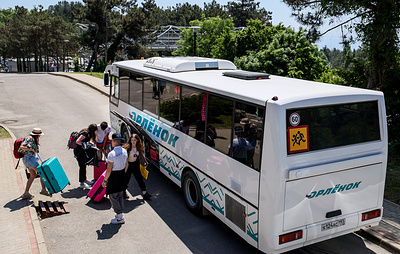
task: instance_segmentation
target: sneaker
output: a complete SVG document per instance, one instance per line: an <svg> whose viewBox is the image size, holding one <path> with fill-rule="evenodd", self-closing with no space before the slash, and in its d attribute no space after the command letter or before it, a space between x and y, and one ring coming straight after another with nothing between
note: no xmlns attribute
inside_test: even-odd
<svg viewBox="0 0 400 254"><path fill-rule="evenodd" d="M40 192L41 195L50 196L50 194L46 189L42 189Z"/></svg>
<svg viewBox="0 0 400 254"><path fill-rule="evenodd" d="M147 193L142 194L143 199L147 200L151 200L149 199L153 196L152 195L146 192Z"/></svg>
<svg viewBox="0 0 400 254"><path fill-rule="evenodd" d="M117 217L111 220L111 224L124 224L125 222L124 218L121 216L122 217L115 216Z"/></svg>
<svg viewBox="0 0 400 254"><path fill-rule="evenodd" d="M94 181L85 180L85 183L90 186L93 186L94 182Z"/></svg>
<svg viewBox="0 0 400 254"><path fill-rule="evenodd" d="M21 199L29 199L34 197L34 196L27 192L25 192L25 193L21 195Z"/></svg>
<svg viewBox="0 0 400 254"><path fill-rule="evenodd" d="M79 188L84 189L90 189L91 187L91 186L84 182L80 184Z"/></svg>

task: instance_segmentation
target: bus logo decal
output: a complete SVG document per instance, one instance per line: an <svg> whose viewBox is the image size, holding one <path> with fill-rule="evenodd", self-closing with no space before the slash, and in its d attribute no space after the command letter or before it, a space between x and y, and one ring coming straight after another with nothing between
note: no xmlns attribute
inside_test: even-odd
<svg viewBox="0 0 400 254"><path fill-rule="evenodd" d="M309 141L308 128L308 124L303 126L289 127L288 130L288 152L291 153L295 153L300 152L309 151Z"/></svg>
<svg viewBox="0 0 400 254"><path fill-rule="evenodd" d="M179 139L179 137L171 133L166 129L156 124L154 119L149 119L139 114L137 114L133 111L132 110L129 114L130 118L138 124L140 125L147 131L158 139L169 144L170 145L175 148L177 140Z"/></svg>
<svg viewBox="0 0 400 254"><path fill-rule="evenodd" d="M318 192L316 191L312 191L311 193L306 195L306 198L311 199L315 197L316 198L320 196L323 196L340 192L347 190L357 189L360 185L362 182L363 181L358 181L360 182L351 183L343 185L339 184L335 185L332 189L332 187L325 190L326 189L319 190Z"/></svg>

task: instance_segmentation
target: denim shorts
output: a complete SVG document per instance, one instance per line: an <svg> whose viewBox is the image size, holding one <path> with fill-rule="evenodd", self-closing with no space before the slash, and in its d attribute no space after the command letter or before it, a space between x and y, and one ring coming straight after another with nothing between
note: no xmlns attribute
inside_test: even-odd
<svg viewBox="0 0 400 254"><path fill-rule="evenodd" d="M23 157L23 161L24 165L28 168L34 168L38 166L39 165L38 161L38 157L36 156L27 156L27 155Z"/></svg>

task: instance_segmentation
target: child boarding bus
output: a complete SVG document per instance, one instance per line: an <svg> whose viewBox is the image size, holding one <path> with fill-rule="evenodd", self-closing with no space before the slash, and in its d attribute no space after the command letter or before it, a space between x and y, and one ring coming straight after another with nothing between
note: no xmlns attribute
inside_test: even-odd
<svg viewBox="0 0 400 254"><path fill-rule="evenodd" d="M367 226L376 226L381 219L388 149L387 124L383 92L289 78L238 70L231 61L196 57L154 57L149 59L117 62L106 67L106 82L110 84L110 112L113 131L122 133L126 140L134 131L145 138L146 158L176 184L182 188L186 204L193 213L201 214L205 211L212 213L250 244L266 253L280 253L353 232Z"/></svg>

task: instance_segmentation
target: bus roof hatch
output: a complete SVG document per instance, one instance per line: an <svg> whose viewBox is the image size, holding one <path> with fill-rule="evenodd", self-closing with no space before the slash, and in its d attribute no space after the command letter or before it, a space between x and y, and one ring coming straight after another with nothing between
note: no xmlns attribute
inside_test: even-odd
<svg viewBox="0 0 400 254"><path fill-rule="evenodd" d="M270 75L271 74L257 72L245 71L237 70L239 71L224 72L223 75L225 76L247 80L253 80L268 79Z"/></svg>

